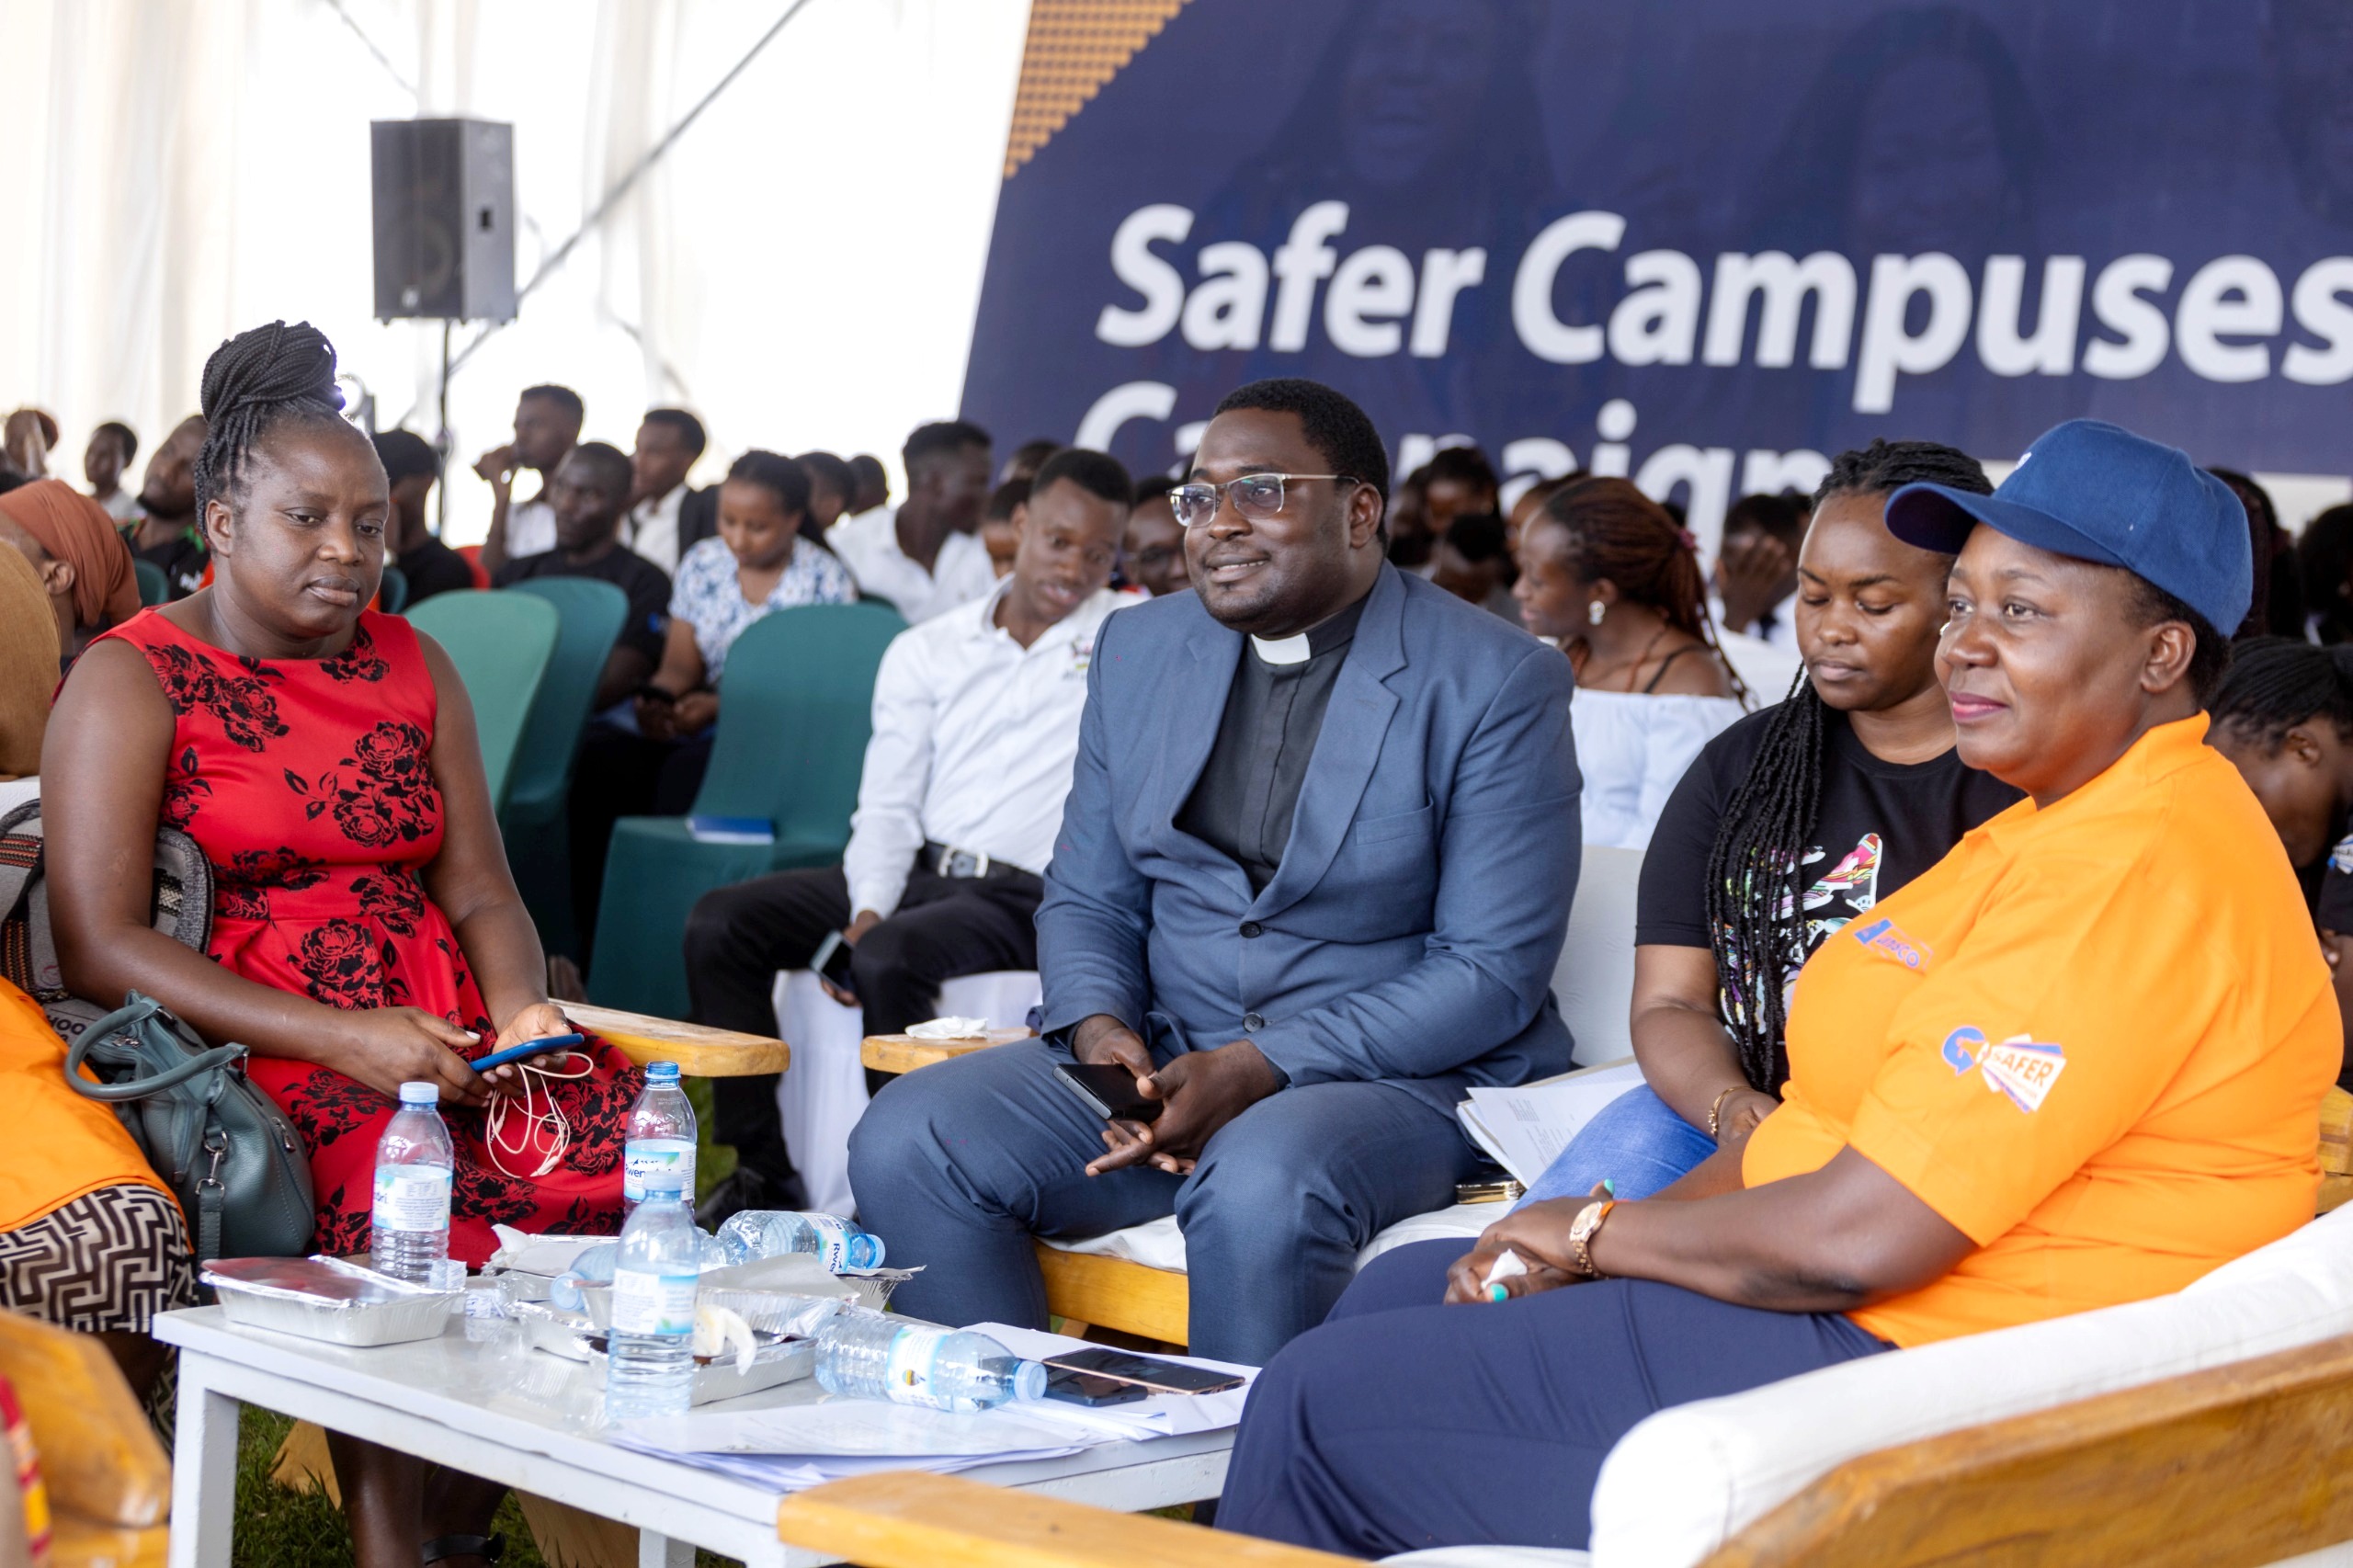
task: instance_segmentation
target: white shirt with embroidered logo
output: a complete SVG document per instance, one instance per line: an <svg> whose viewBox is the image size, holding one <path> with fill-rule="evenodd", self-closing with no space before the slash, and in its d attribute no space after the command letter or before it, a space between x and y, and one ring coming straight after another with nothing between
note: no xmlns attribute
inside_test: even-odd
<svg viewBox="0 0 2353 1568"><path fill-rule="evenodd" d="M1099 590L1024 650L995 619L1010 577L977 602L961 606L897 636L883 655L874 687L871 733L844 866L851 908L888 916L895 911L913 864L926 840L981 854L1040 875L1050 860L1074 769L1089 662L1100 624L1116 608L1142 601L1142 594Z"/></svg>
<svg viewBox="0 0 2353 1568"><path fill-rule="evenodd" d="M825 533L826 543L850 571L861 592L889 600L911 625L920 624L958 607L987 597L998 584L984 545L975 534L949 531L942 541L931 570L927 571L902 550L895 528L896 508L884 506L837 520Z"/></svg>

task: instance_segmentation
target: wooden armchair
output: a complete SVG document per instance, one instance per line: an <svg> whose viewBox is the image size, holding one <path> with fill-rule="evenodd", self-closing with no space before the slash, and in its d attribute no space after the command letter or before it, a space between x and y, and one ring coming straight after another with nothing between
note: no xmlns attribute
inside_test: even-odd
<svg viewBox="0 0 2353 1568"><path fill-rule="evenodd" d="M675 1062L683 1076L710 1078L755 1075L787 1071L791 1054L786 1041L578 1003L561 1004L566 1017L600 1036L641 1066L654 1061Z"/></svg>
<svg viewBox="0 0 2353 1568"><path fill-rule="evenodd" d="M2268 1563L2353 1539L2353 1490L2341 1483L2353 1459L2353 1336L2346 1336L1879 1451L1841 1465L1734 1536L1707 1558L1702 1568L1936 1568L1962 1563L2032 1565L2036 1568L2191 1568ZM899 1471L832 1483L786 1499L779 1510L780 1539L876 1568L1335 1568L1350 1560L940 1476ZM1489 1549L1495 1568L1511 1568L1509 1549Z"/></svg>
<svg viewBox="0 0 2353 1568"><path fill-rule="evenodd" d="M160 1568L165 1559L172 1472L169 1459L110 1354L99 1340L13 1312L0 1312L0 1372L14 1386L32 1430L52 1512L51 1568Z"/></svg>

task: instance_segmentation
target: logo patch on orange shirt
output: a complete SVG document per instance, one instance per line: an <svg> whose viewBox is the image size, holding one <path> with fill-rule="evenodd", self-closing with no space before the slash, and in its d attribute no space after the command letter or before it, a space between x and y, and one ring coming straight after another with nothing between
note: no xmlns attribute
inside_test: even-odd
<svg viewBox="0 0 2353 1568"><path fill-rule="evenodd" d="M2059 1045L2034 1041L2023 1033L1984 1051L1978 1065L1989 1089L2005 1094L2022 1112L2036 1112L2066 1064L2063 1050Z"/></svg>
<svg viewBox="0 0 2353 1568"><path fill-rule="evenodd" d="M1989 1091L2004 1094L2023 1112L2036 1112L2067 1062L2062 1046L2036 1041L2023 1032L1995 1045L1986 1045L1983 1031L1967 1025L1951 1031L1941 1047L1941 1056L1957 1076L1977 1067Z"/></svg>
<svg viewBox="0 0 2353 1568"><path fill-rule="evenodd" d="M1916 971L1925 969L1933 958L1933 949L1911 937L1891 920L1883 917L1858 926L1854 933L1855 938L1869 949Z"/></svg>

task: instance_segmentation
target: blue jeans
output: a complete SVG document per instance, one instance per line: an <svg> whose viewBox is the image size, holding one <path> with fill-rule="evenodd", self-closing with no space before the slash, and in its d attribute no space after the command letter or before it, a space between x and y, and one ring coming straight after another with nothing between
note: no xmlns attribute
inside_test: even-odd
<svg viewBox="0 0 2353 1568"><path fill-rule="evenodd" d="M1191 1351L1212 1358L1261 1366L1287 1341L1318 1324L1349 1284L1358 1251L1388 1224L1448 1205L1480 1161L1454 1119L1404 1090L1375 1082L1294 1085L1250 1107L1210 1140L1189 1178L1139 1165L1089 1178L1084 1165L1103 1152L1101 1121L1051 1072L1069 1058L1033 1040L972 1053L899 1077L878 1094L851 1137L849 1174L861 1221L885 1242L890 1265L926 1268L894 1293L893 1304L913 1315L956 1325L988 1320L1044 1329L1047 1307L1031 1237L1086 1237L1176 1214L1187 1243Z"/></svg>
<svg viewBox="0 0 2353 1568"><path fill-rule="evenodd" d="M1608 1104L1587 1123L1538 1178L1522 1203L1588 1195L1597 1183L1609 1179L1615 1198L1631 1200L1647 1198L1673 1183L1717 1151L1714 1140L1682 1119L1646 1085L1639 1085Z"/></svg>
<svg viewBox="0 0 2353 1568"><path fill-rule="evenodd" d="M1608 1279L1551 1290L1501 1304L1440 1305L1448 1268L1464 1249L1460 1240L1397 1247L1369 1265L1321 1327L1292 1343L1260 1375L1245 1406L1217 1517L1218 1528L1362 1558L1446 1545L1496 1544L1581 1549L1588 1544L1590 1498L1606 1454L1638 1422L1665 1407L1732 1393L1891 1348L1840 1314L1773 1312L1730 1304L1653 1280Z"/></svg>

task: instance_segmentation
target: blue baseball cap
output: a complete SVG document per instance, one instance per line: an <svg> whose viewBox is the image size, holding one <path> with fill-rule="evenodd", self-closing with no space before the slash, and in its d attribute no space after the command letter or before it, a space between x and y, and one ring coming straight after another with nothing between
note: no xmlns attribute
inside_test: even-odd
<svg viewBox="0 0 2353 1568"><path fill-rule="evenodd" d="M2229 637L2246 617L2253 593L2251 536L2245 507L2225 483L2197 467L2185 453L2104 422L2081 418L2059 425L2036 440L2012 472L1990 496L1917 483L1896 489L1884 508L1887 526L1897 538L1927 550L1955 554L1979 522L2018 541L2060 555L2129 570L2197 611L2221 636Z"/></svg>

